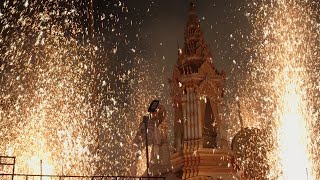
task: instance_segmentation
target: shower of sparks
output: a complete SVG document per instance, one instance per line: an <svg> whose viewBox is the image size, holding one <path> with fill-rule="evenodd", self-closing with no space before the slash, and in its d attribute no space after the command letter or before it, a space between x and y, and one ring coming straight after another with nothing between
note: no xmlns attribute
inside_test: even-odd
<svg viewBox="0 0 320 180"><path fill-rule="evenodd" d="M40 174L42 169L42 174L85 175L118 175L127 173L134 155L131 151L131 141L141 120L139 116L146 111L146 107L153 97L157 98L162 95L163 84L156 73L160 69L160 73L164 71L162 67L150 65L144 60L145 56L135 57L141 54L150 52L142 52L139 43L133 41L125 34L128 27L140 25L141 21L127 17L128 9L123 2L110 3L106 2L106 6L112 6L110 15L103 11L105 7L96 7L95 21L99 26L95 32L95 39L89 40L93 36L90 27L90 8L89 1L82 0L72 1L59 0L55 1L3 1L0 11L0 81L1 85L0 94L1 101L0 118L0 155L17 156L16 173ZM146 84L151 79L155 84L152 92ZM140 31L136 35L139 41ZM153 74L152 69L157 70Z"/></svg>
<svg viewBox="0 0 320 180"><path fill-rule="evenodd" d="M240 97L244 117L248 126L255 126L267 130L270 134L271 144L274 144L268 156L270 169L268 178L273 179L319 179L319 163L318 159L319 155L319 129L318 115L319 109L319 59L318 55L319 51L319 23L317 23L317 14L313 8L316 6L317 1L294 1L279 0L267 1L265 0L261 2L255 2L249 5L256 11L253 14L247 13L254 27L253 40L259 43L255 46L254 55L250 56L249 67L249 73L242 91L242 97Z"/></svg>
<svg viewBox="0 0 320 180"><path fill-rule="evenodd" d="M94 172L94 168L87 165L93 162L93 157L90 152L90 148L95 148L96 135L94 131L95 123L93 114L94 107L90 102L92 98L92 85L93 81L91 77L93 72L92 63L96 53L96 46L84 46L72 37L68 38L60 25L55 22L58 18L65 19L65 25L68 26L71 20L67 14L75 14L76 11L55 12L37 5L37 2L25 2L22 7L16 2L12 5L9 1L4 4L6 9L2 14L1 23L6 25L1 30L1 38L3 46L1 50L1 101L0 122L1 130L0 153L6 155L17 156L16 172L24 173L39 174L41 168L43 174L71 174L76 172L85 174ZM53 7L58 4L47 2L47 7ZM79 32L78 28L74 27L72 29ZM32 18L27 14L33 14ZM23 8L22 12L19 8Z"/></svg>

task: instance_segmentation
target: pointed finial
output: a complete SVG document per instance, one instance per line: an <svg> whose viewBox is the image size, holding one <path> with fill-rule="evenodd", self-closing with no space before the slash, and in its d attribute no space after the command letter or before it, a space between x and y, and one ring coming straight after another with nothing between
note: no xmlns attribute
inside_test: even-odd
<svg viewBox="0 0 320 180"><path fill-rule="evenodd" d="M191 13L195 13L196 9L195 3L192 1L190 3L190 8L189 12Z"/></svg>

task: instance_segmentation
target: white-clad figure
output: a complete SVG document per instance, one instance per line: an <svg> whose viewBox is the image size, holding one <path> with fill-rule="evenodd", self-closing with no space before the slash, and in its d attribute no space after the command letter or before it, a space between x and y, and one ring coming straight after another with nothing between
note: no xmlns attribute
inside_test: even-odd
<svg viewBox="0 0 320 180"><path fill-rule="evenodd" d="M160 104L156 112L151 113L151 117L148 122L148 138L149 152L149 160L150 176L157 176L165 174L170 171L170 156L168 138L167 139L168 130L166 118L166 111L163 105ZM145 126L144 122L141 122L139 128L138 132L133 140L133 151L136 153L135 160L134 159L130 168L130 175L146 175L146 162L142 162L142 159L145 159L146 156L145 151L146 147L145 146ZM138 173L142 171L145 173Z"/></svg>

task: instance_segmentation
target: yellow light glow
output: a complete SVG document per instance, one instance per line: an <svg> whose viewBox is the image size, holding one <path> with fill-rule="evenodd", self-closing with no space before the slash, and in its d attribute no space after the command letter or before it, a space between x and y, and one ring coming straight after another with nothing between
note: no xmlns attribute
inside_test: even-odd
<svg viewBox="0 0 320 180"><path fill-rule="evenodd" d="M317 157L319 153L317 149L319 140L313 126L318 118L318 107L315 103L318 95L315 92L317 85L319 74L316 70L318 65L317 58L319 29L312 8L314 1L285 0L264 0L255 2L251 5L255 11L255 16L250 17L251 13L246 13L253 22L254 29L253 38L257 45L255 46L254 55L249 63L250 76L246 81L245 96L243 106L247 106L245 112L248 114L246 122L250 126L258 126L265 129L270 132L270 139L271 149L268 153L268 163L270 170L268 174L268 179L282 179L289 180L293 179L306 180L319 179L319 174Z"/></svg>
<svg viewBox="0 0 320 180"><path fill-rule="evenodd" d="M34 156L27 160L28 169L30 170L29 172L30 174L45 175L55 174L53 165L47 160L45 159L41 159L38 157Z"/></svg>
<svg viewBox="0 0 320 180"><path fill-rule="evenodd" d="M282 171L282 175L280 175L280 179L312 179L309 174L311 169L309 163L308 151L307 146L309 143L307 131L307 126L306 122L308 119L308 115L305 110L306 106L306 101L303 96L304 90L299 86L302 84L303 80L298 73L289 73L286 68L279 76L277 81L283 85L283 89L279 89L281 94L278 101L279 105L279 125L277 130L278 132L278 145L279 143L278 155L280 162L279 161ZM290 77L290 74L294 75Z"/></svg>

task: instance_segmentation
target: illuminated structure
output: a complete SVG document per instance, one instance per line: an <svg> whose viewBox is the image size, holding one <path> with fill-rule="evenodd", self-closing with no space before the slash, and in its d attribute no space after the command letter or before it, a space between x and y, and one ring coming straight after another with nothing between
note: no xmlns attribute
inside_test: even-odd
<svg viewBox="0 0 320 180"><path fill-rule="evenodd" d="M222 120L219 115L220 104L223 97L223 85L225 78L224 73L216 70L208 47L204 40L202 32L200 29L200 23L195 11L195 5L191 2L187 23L185 28L184 43L184 47L178 51L178 60L173 71L173 76L170 81L174 112L174 151L171 155L172 171L178 178L185 179L239 179L233 167L233 153L228 147L223 139L220 126Z"/></svg>

